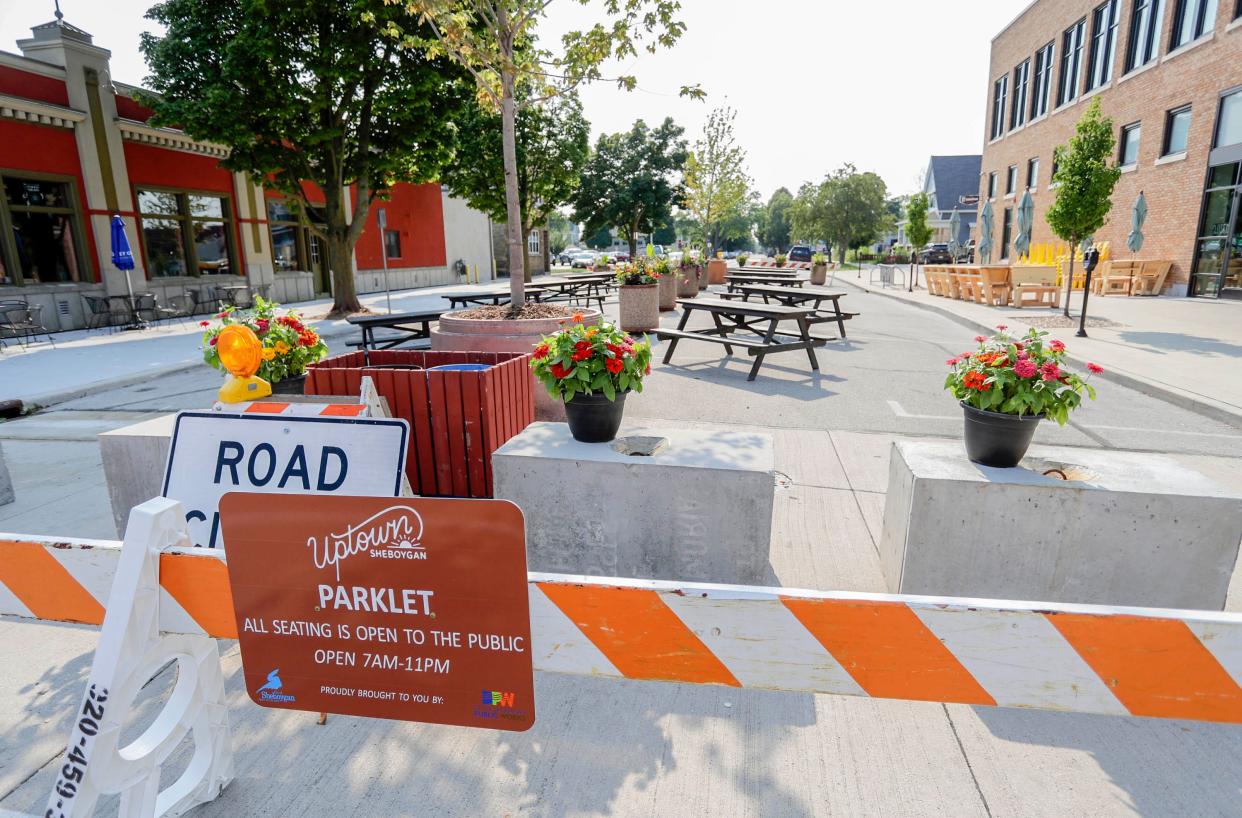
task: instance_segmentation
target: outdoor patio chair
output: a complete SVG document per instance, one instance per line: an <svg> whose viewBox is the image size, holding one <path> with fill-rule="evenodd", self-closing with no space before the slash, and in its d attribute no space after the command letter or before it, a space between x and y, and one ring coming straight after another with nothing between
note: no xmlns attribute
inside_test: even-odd
<svg viewBox="0 0 1242 818"><path fill-rule="evenodd" d="M212 287L204 287L199 289L187 289L186 293L192 302L192 315L201 314L213 314L219 312L220 302Z"/></svg>
<svg viewBox="0 0 1242 818"><path fill-rule="evenodd" d="M142 293L135 296L136 307L135 311L140 320L153 323L175 319L183 319L183 315L180 310L172 307L161 305L157 295L150 293Z"/></svg>
<svg viewBox="0 0 1242 818"><path fill-rule="evenodd" d="M27 346L41 335L45 335L54 348L55 345L49 330L42 325L42 305L30 305L27 301L15 300L0 301L0 339L9 338L18 340L23 346Z"/></svg>
<svg viewBox="0 0 1242 818"><path fill-rule="evenodd" d="M976 300L995 306L1005 306L1009 303L1012 287L1009 268L993 267L985 267L981 272L981 279L977 285L978 289Z"/></svg>
<svg viewBox="0 0 1242 818"><path fill-rule="evenodd" d="M1098 275L1093 280L1093 291L1102 295L1131 295L1131 282L1141 273L1141 262L1129 261L1110 261L1104 263Z"/></svg>
<svg viewBox="0 0 1242 818"><path fill-rule="evenodd" d="M82 295L87 307L86 324L87 329L112 328L123 321L126 316L124 311L119 312L112 307L113 303L106 298L99 296Z"/></svg>
<svg viewBox="0 0 1242 818"><path fill-rule="evenodd" d="M1161 294L1165 280L1171 268L1172 261L1143 261L1141 271L1135 278L1132 294L1136 295L1157 296Z"/></svg>

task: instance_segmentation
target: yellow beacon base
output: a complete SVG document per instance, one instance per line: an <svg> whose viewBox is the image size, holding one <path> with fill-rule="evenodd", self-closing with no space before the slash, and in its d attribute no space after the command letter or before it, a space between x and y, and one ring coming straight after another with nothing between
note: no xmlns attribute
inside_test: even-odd
<svg viewBox="0 0 1242 818"><path fill-rule="evenodd" d="M226 403L238 403L266 397L272 394L271 383L255 375L262 361L263 344L251 329L241 324L233 324L224 328L217 337L217 352L220 360L230 375L218 392L219 400Z"/></svg>

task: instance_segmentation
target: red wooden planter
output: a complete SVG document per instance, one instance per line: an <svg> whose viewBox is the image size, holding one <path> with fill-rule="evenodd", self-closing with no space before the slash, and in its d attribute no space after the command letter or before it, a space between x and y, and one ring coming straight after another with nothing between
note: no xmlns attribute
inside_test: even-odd
<svg viewBox="0 0 1242 818"><path fill-rule="evenodd" d="M492 497L491 453L534 421L533 381L529 373L530 354L389 350L369 352L369 367L360 351L329 358L308 368L305 394L358 394L363 376L371 376L378 393L386 399L393 415L410 422L406 472L414 493L423 496ZM490 369L479 371L430 371L431 367L466 363L490 364Z"/></svg>

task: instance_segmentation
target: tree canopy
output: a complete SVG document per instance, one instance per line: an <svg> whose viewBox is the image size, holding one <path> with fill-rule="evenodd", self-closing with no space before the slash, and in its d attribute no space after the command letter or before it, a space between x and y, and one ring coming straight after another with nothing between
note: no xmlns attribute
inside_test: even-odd
<svg viewBox="0 0 1242 818"><path fill-rule="evenodd" d="M757 237L761 246L783 252L789 248L791 231L790 210L795 199L787 188L781 187L771 195L757 227Z"/></svg>
<svg viewBox="0 0 1242 818"><path fill-rule="evenodd" d="M576 93L570 92L542 103L519 105L515 122L517 171L522 235L527 236L533 227L541 225L562 205L567 204L578 185L579 174L589 155L589 126ZM444 169L441 180L452 192L499 223L507 220L507 201L504 187L496 182L504 176L501 118L497 113L477 105L470 105L458 124L459 146L455 159ZM524 268L529 281L528 262ZM529 259L525 249L522 258Z"/></svg>
<svg viewBox="0 0 1242 818"><path fill-rule="evenodd" d="M825 239L838 248L840 260L844 263L846 250L867 244L891 225L891 217L886 206L887 189L883 179L873 172L859 172L852 164L847 164L828 175L821 184L803 183L790 210L792 233L799 240L810 241Z"/></svg>
<svg viewBox="0 0 1242 818"><path fill-rule="evenodd" d="M912 248L916 251L922 250L929 242L933 233L927 219L930 202L929 196L923 191L911 196L906 206L906 236Z"/></svg>
<svg viewBox="0 0 1242 818"><path fill-rule="evenodd" d="M143 33L141 48L152 73L146 80L155 93L142 99L154 109L153 125L176 125L197 139L221 143L231 150L222 163L228 169L247 173L284 193L327 244L336 313L360 310L352 273L352 253L373 203L397 183L433 181L454 152L457 134L452 125L470 96L464 71L417 48L399 48L363 16L420 31L417 21L402 7L375 0L344 0L327 4L310 0L285 0L277 5L260 0L166 0L150 8L147 17L166 27L164 36ZM312 182L323 194L322 205L306 194L302 182ZM354 185L354 202L347 202L345 188Z"/></svg>
<svg viewBox="0 0 1242 818"><path fill-rule="evenodd" d="M703 232L700 237L709 253L725 240L742 237L722 235L722 226L731 221L731 231L736 235L741 220L747 218L746 206L748 202L750 180L745 170L746 152L737 142L734 134L735 110L729 107L720 107L710 113L701 136L686 159L684 207L699 223ZM744 235L749 236L748 224Z"/></svg>
<svg viewBox="0 0 1242 818"><path fill-rule="evenodd" d="M591 157L581 175L580 187L573 201L574 219L583 222L588 233L604 227L613 227L628 241L631 254L635 252L638 233L649 233L666 223L681 193L676 176L686 161L687 151L682 128L667 118L654 130L640 120L627 132L600 135Z"/></svg>

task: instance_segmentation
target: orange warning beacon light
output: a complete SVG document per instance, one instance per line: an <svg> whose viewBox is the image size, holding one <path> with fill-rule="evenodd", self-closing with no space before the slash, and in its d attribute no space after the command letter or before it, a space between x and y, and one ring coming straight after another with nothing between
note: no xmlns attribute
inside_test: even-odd
<svg viewBox="0 0 1242 818"><path fill-rule="evenodd" d="M226 403L236 403L266 397L273 393L269 382L255 375L262 361L262 343L250 328L241 324L231 324L222 329L217 337L216 346L219 359L230 375L218 392L219 399Z"/></svg>

